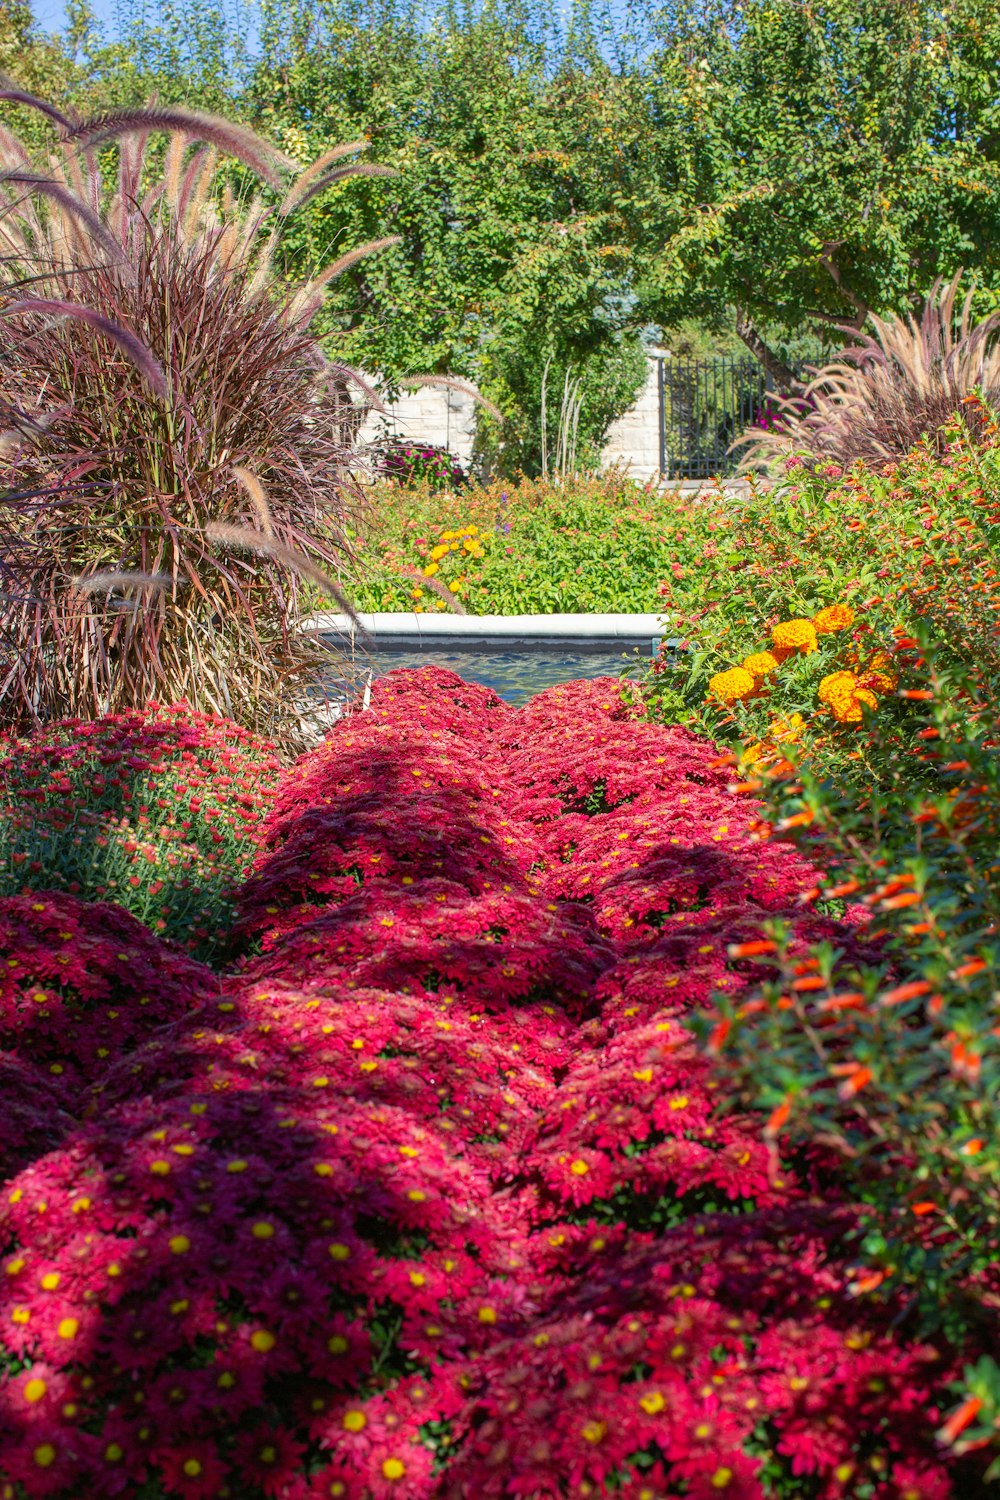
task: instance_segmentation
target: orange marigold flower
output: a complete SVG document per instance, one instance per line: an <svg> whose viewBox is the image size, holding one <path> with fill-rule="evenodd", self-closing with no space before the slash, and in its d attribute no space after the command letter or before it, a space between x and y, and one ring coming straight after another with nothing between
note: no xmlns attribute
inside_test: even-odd
<svg viewBox="0 0 1000 1500"><path fill-rule="evenodd" d="M857 680L854 674L845 670L841 670L824 677L819 684L818 695L820 702L830 705L842 699L850 699L854 694L857 684Z"/></svg>
<svg viewBox="0 0 1000 1500"><path fill-rule="evenodd" d="M858 680L859 687L877 693L887 694L895 689L898 679L890 674L872 671L867 671Z"/></svg>
<svg viewBox="0 0 1000 1500"><path fill-rule="evenodd" d="M742 663L742 668L756 679L761 679L778 669L780 661L770 652L762 651L749 655Z"/></svg>
<svg viewBox="0 0 1000 1500"><path fill-rule="evenodd" d="M848 628L853 622L855 616L852 608L845 604L839 603L827 607L819 611L812 622L817 633L833 633Z"/></svg>
<svg viewBox="0 0 1000 1500"><path fill-rule="evenodd" d="M874 694L864 688L858 687L849 699L837 699L831 705L831 711L835 719L841 723L853 723L860 724L863 720L863 707L867 707L873 710L877 707L877 700Z"/></svg>
<svg viewBox="0 0 1000 1500"><path fill-rule="evenodd" d="M708 685L709 693L727 704L744 699L755 690L755 682L753 676L741 667L735 667L712 677Z"/></svg>
<svg viewBox="0 0 1000 1500"><path fill-rule="evenodd" d="M778 623L772 630L772 642L779 651L797 650L806 655L818 650L815 626L811 620L799 618Z"/></svg>

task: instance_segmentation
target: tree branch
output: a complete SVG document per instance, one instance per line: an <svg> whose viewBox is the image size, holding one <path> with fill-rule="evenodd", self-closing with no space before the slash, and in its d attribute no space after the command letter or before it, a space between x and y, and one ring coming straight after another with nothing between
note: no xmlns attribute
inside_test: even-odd
<svg viewBox="0 0 1000 1500"><path fill-rule="evenodd" d="M868 316L869 308L843 281L842 274L833 257L834 245L829 243L824 246L819 258L820 263L831 277L840 294L855 310L855 317L845 320L855 331L860 332Z"/></svg>
<svg viewBox="0 0 1000 1500"><path fill-rule="evenodd" d="M760 362L782 392L787 394L791 392L796 383L796 378L791 370L770 348L744 311L738 308L736 312L735 332L750 351Z"/></svg>

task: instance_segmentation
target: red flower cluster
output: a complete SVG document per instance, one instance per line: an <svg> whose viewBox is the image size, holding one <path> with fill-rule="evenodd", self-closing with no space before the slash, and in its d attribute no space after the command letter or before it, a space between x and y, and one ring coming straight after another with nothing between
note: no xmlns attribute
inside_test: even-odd
<svg viewBox="0 0 1000 1500"><path fill-rule="evenodd" d="M196 949L212 950L214 934L232 920L226 906L231 889L252 863L255 830L275 784L280 765L271 746L225 720L192 711L182 704L163 710L152 704L146 714L130 713L94 722L60 720L29 739L0 741L0 889L5 893L58 888L88 899L113 900L125 906L149 926Z"/></svg>
<svg viewBox="0 0 1000 1500"><path fill-rule="evenodd" d="M948 1357L890 1331L889 1317L855 1300L840 1245L853 1213L810 1196L810 1182L769 1181L765 1149L749 1123L713 1110L713 1081L680 1022L715 987L749 982L726 944L754 940L768 914L783 913L803 943L827 932L849 947L852 936L793 906L808 867L793 853L752 841L753 808L730 797L710 745L631 718L610 681L553 689L519 711L444 672L395 673L283 780L243 899L241 924L262 946L214 995L207 972L132 934L134 968L157 952L182 989L171 1024L126 1031L110 1059L78 1049L76 1092L32 1100L19 1025L8 1026L11 1087L3 1102L19 1133L0 1203L1 1476L26 1496L137 1496L153 1477L168 1496L459 1500L495 1496L760 1497L800 1480L818 1500L863 1493L884 1500L943 1500L952 1487L930 1436ZM59 989L60 1003L100 1014L118 974L104 963L90 992L76 970ZM99 934L110 915L65 903L59 920ZM23 905L8 903L10 957L28 954Z"/></svg>

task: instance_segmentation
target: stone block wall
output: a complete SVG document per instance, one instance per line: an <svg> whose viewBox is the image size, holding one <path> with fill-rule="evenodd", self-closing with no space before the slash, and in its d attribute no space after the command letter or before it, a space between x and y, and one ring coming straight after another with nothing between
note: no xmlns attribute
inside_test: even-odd
<svg viewBox="0 0 1000 1500"><path fill-rule="evenodd" d="M468 465L473 454L477 405L467 393L432 387L426 387L403 393L398 401L390 405L388 417L373 412L366 421L358 434L361 442L371 441L388 432L404 440L447 448L462 465ZM646 381L633 407L614 423L608 431L601 459L603 469L616 465L627 468L630 475L644 481L659 473L659 405L657 363L652 355L648 361Z"/></svg>
<svg viewBox="0 0 1000 1500"><path fill-rule="evenodd" d="M467 393L435 387L424 387L402 393L399 401L389 404L387 417L375 412L367 418L359 433L360 442L372 441L388 433L403 440L446 448L465 467L471 462L475 433L476 403Z"/></svg>

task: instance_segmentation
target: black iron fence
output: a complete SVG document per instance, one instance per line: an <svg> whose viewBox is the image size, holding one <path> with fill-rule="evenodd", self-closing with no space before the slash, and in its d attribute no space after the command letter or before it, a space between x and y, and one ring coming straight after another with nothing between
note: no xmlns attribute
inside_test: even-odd
<svg viewBox="0 0 1000 1500"><path fill-rule="evenodd" d="M741 456L729 451L734 440L750 426L773 423L777 394L773 379L754 357L720 357L709 359L678 359L666 355L658 357L659 426L659 470L667 478L706 478L733 474ZM796 379L822 356L818 353L805 360L787 362Z"/></svg>

